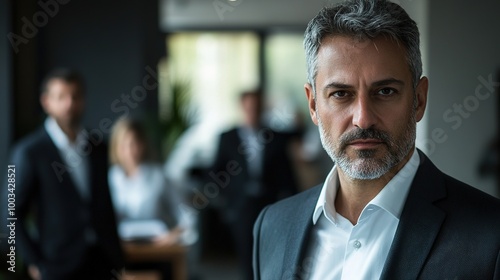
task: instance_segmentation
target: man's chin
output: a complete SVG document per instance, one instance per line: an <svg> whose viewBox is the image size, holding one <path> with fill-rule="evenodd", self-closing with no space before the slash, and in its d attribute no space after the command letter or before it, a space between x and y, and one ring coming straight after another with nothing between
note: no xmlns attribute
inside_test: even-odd
<svg viewBox="0 0 500 280"><path fill-rule="evenodd" d="M359 180L373 180L378 179L383 176L387 173L385 169L379 168L351 168L348 171L344 170L344 173L352 179Z"/></svg>
<svg viewBox="0 0 500 280"><path fill-rule="evenodd" d="M379 159L375 158L356 158L356 159L348 161L347 166L341 167L344 173L353 179L367 180L371 180L379 178L385 174L388 170L383 161Z"/></svg>
<svg viewBox="0 0 500 280"><path fill-rule="evenodd" d="M55 121L61 126L73 128L78 128L80 125L81 118L59 118Z"/></svg>
<svg viewBox="0 0 500 280"><path fill-rule="evenodd" d="M387 149L386 145L378 145L378 146L367 148L360 148L350 147L348 150L347 154L349 158L350 161L353 161L361 159L381 159L387 157L388 150Z"/></svg>

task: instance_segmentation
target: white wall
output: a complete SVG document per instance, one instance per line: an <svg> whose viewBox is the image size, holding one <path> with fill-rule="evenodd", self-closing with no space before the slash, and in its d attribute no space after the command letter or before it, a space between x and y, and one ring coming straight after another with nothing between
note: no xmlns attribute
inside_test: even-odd
<svg viewBox="0 0 500 280"><path fill-rule="evenodd" d="M485 100L481 100L475 95L476 88L482 84L478 77L484 77L487 81L490 74L494 81L498 81L497 71L500 70L500 1L496 0L464 1L446 0L429 1L428 75L430 80L430 88L427 112L428 122L428 135L432 135L432 130L442 129L448 138L442 143L436 143L433 149L430 144L426 149L434 163L448 174L493 195L499 195L494 180L481 178L478 174L478 166L486 147L498 131L498 122L496 113L498 101L498 86L495 92L489 92L485 87L480 88L479 95ZM454 104L462 104L465 112L462 116L454 111Z"/></svg>

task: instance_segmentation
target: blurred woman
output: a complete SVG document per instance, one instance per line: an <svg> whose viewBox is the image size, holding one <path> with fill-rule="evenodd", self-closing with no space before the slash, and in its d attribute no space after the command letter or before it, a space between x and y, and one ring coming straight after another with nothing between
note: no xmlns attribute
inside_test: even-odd
<svg viewBox="0 0 500 280"><path fill-rule="evenodd" d="M125 240L144 239L164 245L173 244L183 241L184 234L180 234L190 227L182 208L181 201L172 185L167 182L161 166L150 161L145 130L138 121L122 118L116 122L112 131L110 149L110 159L112 163L108 176L111 193L118 219L120 237Z"/></svg>

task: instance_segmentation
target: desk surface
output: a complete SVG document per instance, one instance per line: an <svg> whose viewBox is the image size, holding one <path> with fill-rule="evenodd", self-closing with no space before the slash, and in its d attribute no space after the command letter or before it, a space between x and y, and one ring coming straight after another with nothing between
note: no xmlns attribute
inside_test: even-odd
<svg viewBox="0 0 500 280"><path fill-rule="evenodd" d="M176 280L187 280L187 269L186 256L188 248L182 245L160 245L152 243L145 243L123 242L122 245L127 263L152 262L162 262L164 261L172 263L174 278Z"/></svg>
<svg viewBox="0 0 500 280"><path fill-rule="evenodd" d="M127 261L133 262L150 261L152 260L157 261L169 261L175 258L185 258L188 248L182 245L160 245L152 243L145 243L123 242L122 244L125 255Z"/></svg>

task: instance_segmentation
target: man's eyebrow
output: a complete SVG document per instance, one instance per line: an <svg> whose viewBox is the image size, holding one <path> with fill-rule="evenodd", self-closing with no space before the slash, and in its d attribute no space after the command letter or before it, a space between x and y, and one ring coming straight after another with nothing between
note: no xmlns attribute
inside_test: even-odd
<svg viewBox="0 0 500 280"><path fill-rule="evenodd" d="M332 82L328 84L323 88L326 89L332 88L341 89L346 89L353 88L353 86L351 85L341 83L337 82Z"/></svg>
<svg viewBox="0 0 500 280"><path fill-rule="evenodd" d="M404 81L396 79L397 78L387 78L389 79L385 79L373 82L371 85L373 87L377 87L384 86L392 84L397 84L403 86L405 85ZM355 87L351 85L338 82L331 82L324 87L324 89L329 89L333 88L338 89L350 89Z"/></svg>

